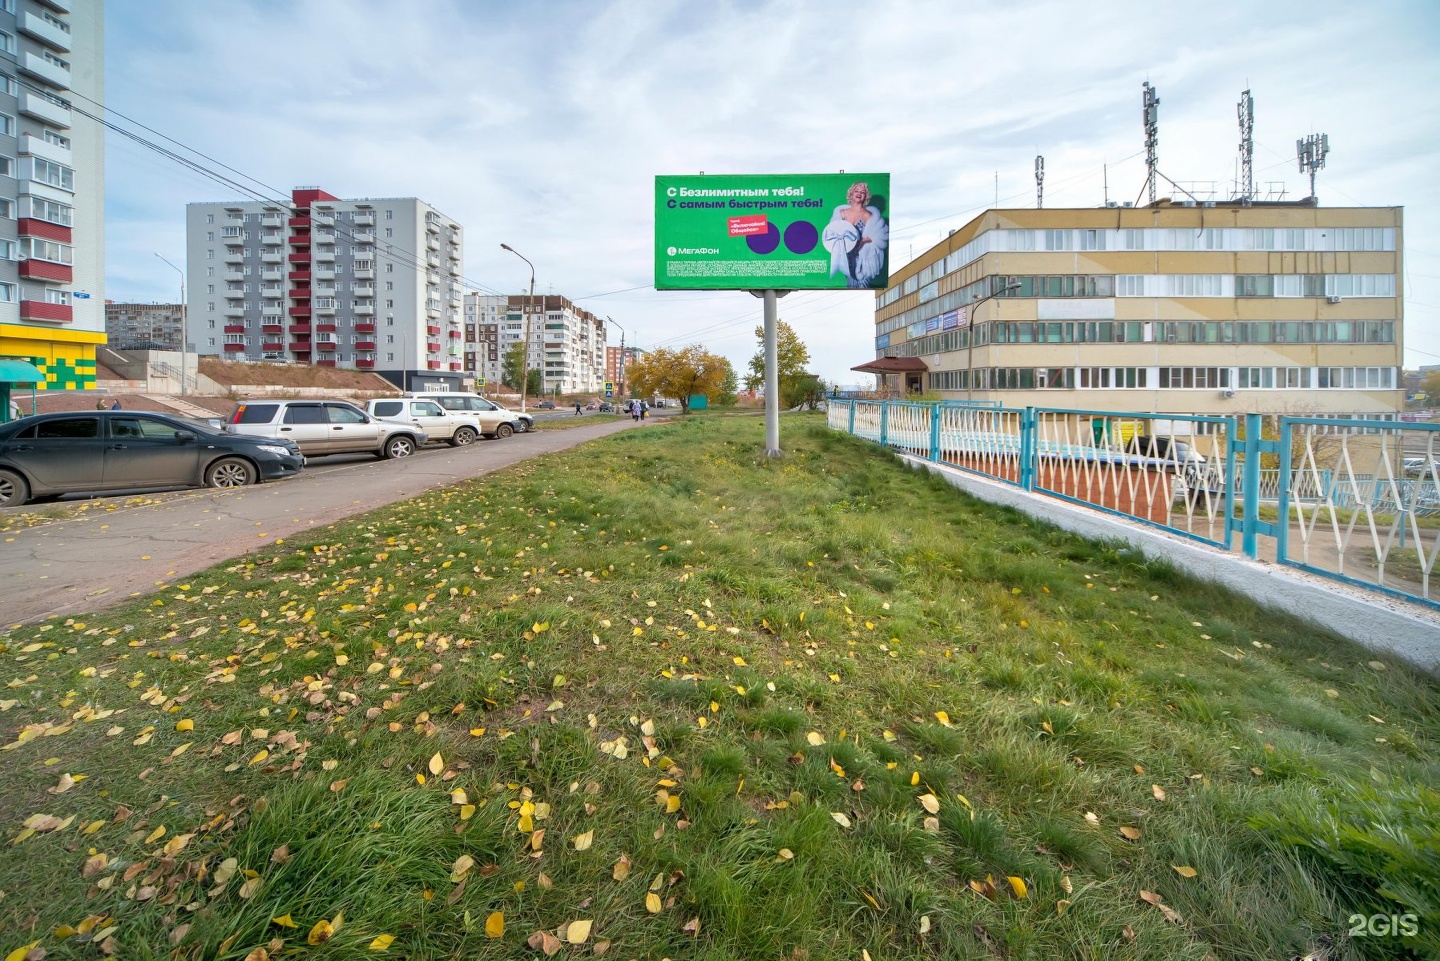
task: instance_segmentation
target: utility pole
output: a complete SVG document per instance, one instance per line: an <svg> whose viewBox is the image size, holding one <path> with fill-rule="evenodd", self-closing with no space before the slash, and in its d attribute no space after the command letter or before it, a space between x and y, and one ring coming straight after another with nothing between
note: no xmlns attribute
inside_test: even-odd
<svg viewBox="0 0 1440 961"><path fill-rule="evenodd" d="M180 375L180 396L184 397L188 395L187 386L186 359L187 355L188 333L188 312L185 304L186 299L185 276L184 271L156 252L155 256L178 272L180 279L181 342L180 347L181 356ZM197 376L198 374L198 356L197 358Z"/></svg>
<svg viewBox="0 0 1440 961"><path fill-rule="evenodd" d="M529 292L524 314L524 349L522 353L521 402L521 413L526 412L526 396L528 384L528 357L531 345L531 315L533 307L535 277L534 266L530 261L507 244L501 243L501 247L519 257L530 267L531 274ZM542 379L542 394L543 392L543 377Z"/></svg>

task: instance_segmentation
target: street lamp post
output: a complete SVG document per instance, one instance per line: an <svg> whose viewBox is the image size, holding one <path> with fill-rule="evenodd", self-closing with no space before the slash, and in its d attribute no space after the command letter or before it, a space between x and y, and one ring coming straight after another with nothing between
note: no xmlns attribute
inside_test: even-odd
<svg viewBox="0 0 1440 961"><path fill-rule="evenodd" d="M622 332L622 337L618 362L617 385L618 391L621 396L625 395L624 367L625 361L625 340L626 332L624 327L616 322L611 318L607 316L606 319L608 323L620 328ZM608 345L608 335L607 337L607 347Z"/></svg>
<svg viewBox="0 0 1440 961"><path fill-rule="evenodd" d="M981 304L1000 295L1020 288L1020 283L1014 283L993 292L985 296L974 299L967 307L967 328L968 332L967 351L967 401L972 400L974 388L973 353L976 329L975 309Z"/></svg>
<svg viewBox="0 0 1440 961"><path fill-rule="evenodd" d="M187 383L186 362L188 335L188 311L186 307L185 275L183 270L156 252L155 256L178 272L180 279L181 338L180 350L181 354L180 375L180 396L187 397Z"/></svg>
<svg viewBox="0 0 1440 961"><path fill-rule="evenodd" d="M522 353L521 413L526 412L526 394L528 383L528 356L531 344L531 338L530 319L533 308L533 302L535 278L534 266L528 259L508 245L501 243L501 248L518 256L530 267L531 276L530 280L529 295L525 309L524 332L524 349Z"/></svg>

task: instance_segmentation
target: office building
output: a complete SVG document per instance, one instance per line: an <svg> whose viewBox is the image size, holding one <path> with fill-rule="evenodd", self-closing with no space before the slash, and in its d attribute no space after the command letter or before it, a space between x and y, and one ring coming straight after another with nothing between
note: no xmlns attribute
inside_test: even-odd
<svg viewBox="0 0 1440 961"><path fill-rule="evenodd" d="M75 389L95 386L95 346L105 343L104 290L104 128L86 116L103 113L103 1L72 3L67 0L0 0L0 216L0 358L25 360L37 366L45 379L39 389Z"/></svg>
<svg viewBox="0 0 1440 961"><path fill-rule="evenodd" d="M342 200L317 187L295 188L289 205L256 202L196 203L187 205L187 270L190 294L190 339L199 353L233 360L276 361L376 371L404 389L471 387L464 370L461 276L463 229L453 220L416 198Z"/></svg>
<svg viewBox="0 0 1440 961"><path fill-rule="evenodd" d="M1153 206L987 211L890 276L892 285L876 299L876 359L853 369L876 374L885 387L901 392L930 391L943 398L994 401L1009 407L1043 406L1159 413L1240 414L1245 412L1340 415L1394 419L1402 408L1402 208L1328 208L1307 200L1296 203L1159 203Z"/></svg>
<svg viewBox="0 0 1440 961"><path fill-rule="evenodd" d="M180 304L147 304L106 302L105 307L105 328L108 346L118 350L155 350L180 351L184 332L185 306Z"/></svg>

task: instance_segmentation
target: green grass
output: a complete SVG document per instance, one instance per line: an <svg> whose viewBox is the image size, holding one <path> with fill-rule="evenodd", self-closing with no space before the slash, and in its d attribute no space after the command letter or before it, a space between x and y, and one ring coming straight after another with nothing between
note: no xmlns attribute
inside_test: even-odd
<svg viewBox="0 0 1440 961"><path fill-rule="evenodd" d="M37 940L52 959L99 957L99 947L62 927L103 930L118 958L375 957L372 940L390 934L389 956L419 959L541 957L525 940L589 919L589 938L560 952L630 958L811 958L1206 959L1424 957L1437 946L1440 701L1433 679L1155 562L972 500L808 415L783 420L784 459L767 461L758 418L676 417L415 499L224 564L121 609L18 628L0 646L0 957ZM1352 913L1419 914L1420 937L1346 939ZM324 945L306 945L313 927L344 918ZM498 912L505 932L491 938L485 921ZM1140 897L1157 894L1180 921Z"/></svg>

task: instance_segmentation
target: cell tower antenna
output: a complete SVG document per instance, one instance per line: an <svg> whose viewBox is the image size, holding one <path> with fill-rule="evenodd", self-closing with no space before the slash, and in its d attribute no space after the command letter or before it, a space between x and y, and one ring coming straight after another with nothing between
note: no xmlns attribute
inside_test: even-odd
<svg viewBox="0 0 1440 961"><path fill-rule="evenodd" d="M1147 180L1149 203L1153 207L1157 201L1158 157L1158 106L1160 101L1154 88L1146 80L1143 84L1142 116L1145 133Z"/></svg>
<svg viewBox="0 0 1440 961"><path fill-rule="evenodd" d="M1326 161L1329 151L1328 134L1319 133L1310 135L1297 141L1297 156L1300 172L1310 174L1310 202L1318 203L1316 192L1316 173L1326 166Z"/></svg>
<svg viewBox="0 0 1440 961"><path fill-rule="evenodd" d="M1037 209L1043 209L1043 191L1044 169L1044 160L1043 155L1037 155L1035 159L1035 176L1037 195Z"/></svg>
<svg viewBox="0 0 1440 961"><path fill-rule="evenodd" d="M1241 137L1239 146L1240 152L1240 200L1243 206L1251 206L1254 198L1253 163L1253 144L1254 104L1250 90L1246 89L1242 93L1237 109Z"/></svg>

